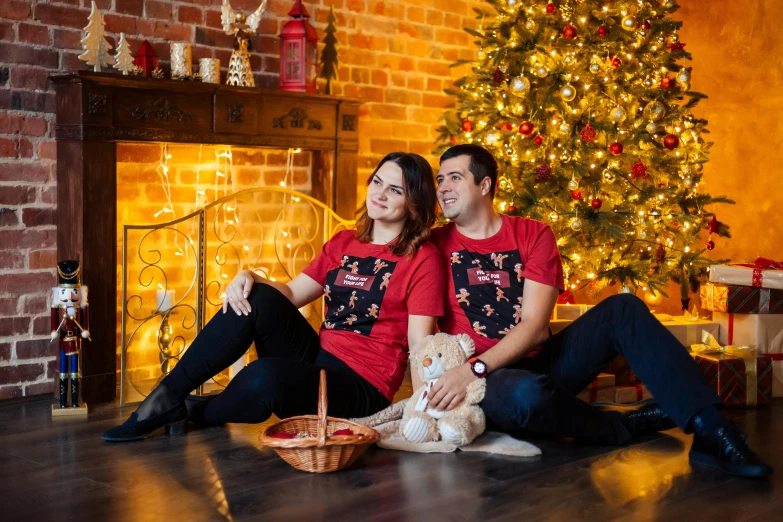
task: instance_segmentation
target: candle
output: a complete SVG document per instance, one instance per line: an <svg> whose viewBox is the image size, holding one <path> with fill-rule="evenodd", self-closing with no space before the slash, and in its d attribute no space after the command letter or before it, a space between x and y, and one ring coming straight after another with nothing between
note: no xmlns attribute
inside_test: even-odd
<svg viewBox="0 0 783 522"><path fill-rule="evenodd" d="M167 311L171 308L173 303L175 299L175 290L168 290L166 291L161 289L157 290L156 307L157 310L162 313Z"/></svg>
<svg viewBox="0 0 783 522"><path fill-rule="evenodd" d="M173 42L170 44L171 56L171 75L172 79L187 79L191 76L192 70L192 54L191 45L183 42Z"/></svg>
<svg viewBox="0 0 783 522"><path fill-rule="evenodd" d="M201 58L199 61L199 72L202 83L207 83L220 84L220 60L215 58Z"/></svg>

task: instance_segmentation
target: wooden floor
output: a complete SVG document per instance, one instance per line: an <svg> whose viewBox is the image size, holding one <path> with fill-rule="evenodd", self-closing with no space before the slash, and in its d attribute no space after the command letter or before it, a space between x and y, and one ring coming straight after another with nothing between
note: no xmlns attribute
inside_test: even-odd
<svg viewBox="0 0 783 522"><path fill-rule="evenodd" d="M624 449L582 446L563 441L534 441L544 449L544 456L534 459L488 456L476 453L412 454L371 448L351 469L334 474L314 475L293 470L268 449L258 447L259 426L238 425L194 431L184 436L170 437L160 434L141 442L115 445L101 441L100 433L124 419L132 411L108 404L92 409L88 419L51 418L49 402L0 405L0 520L152 521L157 520L196 521L207 520L452 521L613 520L762 521L783 520L783 401L777 401L770 409L731 412L754 448L781 472L771 481L738 480L718 473L692 473L686 457L692 439L677 430L650 437Z"/></svg>

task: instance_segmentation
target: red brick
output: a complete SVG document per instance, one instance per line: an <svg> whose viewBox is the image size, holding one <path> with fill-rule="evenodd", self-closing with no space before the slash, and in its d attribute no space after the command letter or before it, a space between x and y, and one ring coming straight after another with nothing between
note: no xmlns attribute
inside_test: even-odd
<svg viewBox="0 0 783 522"><path fill-rule="evenodd" d="M16 209L4 208L0 207L0 227L16 226L19 225L19 220Z"/></svg>
<svg viewBox="0 0 783 522"><path fill-rule="evenodd" d="M0 384L10 384L14 383L34 381L41 377L45 374L45 368L43 364L37 363L35 364L23 364L16 366L10 366L0 367Z"/></svg>
<svg viewBox="0 0 783 522"><path fill-rule="evenodd" d="M26 186L4 186L0 192L0 205L21 205L35 201L35 188Z"/></svg>
<svg viewBox="0 0 783 522"><path fill-rule="evenodd" d="M77 71L86 67L85 62L78 59L80 52L67 52L63 51L61 61L61 70L65 72L73 71Z"/></svg>
<svg viewBox="0 0 783 522"><path fill-rule="evenodd" d="M38 156L39 158L56 160L56 142L52 141L41 141L38 146Z"/></svg>
<svg viewBox="0 0 783 522"><path fill-rule="evenodd" d="M129 16L111 14L107 14L103 17L106 23L105 27L107 32L118 33L123 32L127 35L131 35L136 34L137 28L136 23L137 19Z"/></svg>
<svg viewBox="0 0 783 522"><path fill-rule="evenodd" d="M37 248L39 249L52 248L56 245L56 231L47 229L23 229L21 230L4 230L0 237L0 251L12 248ZM5 281L6 275L0 273L0 294L6 289L11 287L12 281ZM20 277L25 277L29 276L34 281L41 274L26 274L23 276L16 275L18 282Z"/></svg>
<svg viewBox="0 0 783 522"><path fill-rule="evenodd" d="M180 25L162 21L155 21L139 19L136 22L136 34L140 36L154 37L162 39L168 42L175 41L193 41L193 35L192 26ZM168 43L165 46L165 53L161 53L156 48L156 53L161 57L168 56L169 50ZM232 38L228 36L229 41L228 48L230 49L233 42ZM201 42L196 38L195 43L210 45L205 42ZM200 28L196 28L197 33Z"/></svg>
<svg viewBox="0 0 783 522"><path fill-rule="evenodd" d="M199 8L188 6L179 6L177 12L177 20L182 23L189 24L202 24L204 19L203 12Z"/></svg>
<svg viewBox="0 0 783 522"><path fill-rule="evenodd" d="M4 163L0 164L0 181L14 181L39 182L47 182L49 175L49 169L38 163L23 163L15 162L13 163Z"/></svg>
<svg viewBox="0 0 783 522"><path fill-rule="evenodd" d="M227 35L221 30L207 28L195 27L195 43L210 46L227 48L230 49L233 44L233 36ZM220 62L223 63L222 57ZM228 61L225 62L227 65Z"/></svg>
<svg viewBox="0 0 783 522"><path fill-rule="evenodd" d="M22 386L2 386L0 389L0 400L7 399L23 397L23 393Z"/></svg>
<svg viewBox="0 0 783 522"><path fill-rule="evenodd" d="M55 383L56 382L52 381L45 382L27 385L25 387L25 397L40 395L50 395L54 393L55 387Z"/></svg>
<svg viewBox="0 0 783 522"><path fill-rule="evenodd" d="M58 351L56 342L50 342L49 338L45 339L18 341L16 343L16 355L17 359L31 359L35 358L56 356Z"/></svg>
<svg viewBox="0 0 783 522"><path fill-rule="evenodd" d="M57 186L52 186L41 191L41 196L40 200L42 203L55 205L57 201Z"/></svg>
<svg viewBox="0 0 783 522"><path fill-rule="evenodd" d="M14 35L13 24L5 22L0 22L0 41L13 41L15 37Z"/></svg>
<svg viewBox="0 0 783 522"><path fill-rule="evenodd" d="M53 379L57 377L59 370L58 359L53 359L47 362L47 372L46 374L49 379Z"/></svg>
<svg viewBox="0 0 783 522"><path fill-rule="evenodd" d="M43 295L29 295L25 296L22 308L24 314L34 315L38 315L46 313L48 314L51 308L51 295L48 293Z"/></svg>
<svg viewBox="0 0 783 522"><path fill-rule="evenodd" d="M17 147L18 157L23 158L32 158L33 154L33 146L31 142L26 138L19 138Z"/></svg>
<svg viewBox="0 0 783 522"><path fill-rule="evenodd" d="M15 134L19 132L21 128L23 117L19 115L15 114L5 113L0 113L0 134Z"/></svg>
<svg viewBox="0 0 783 522"><path fill-rule="evenodd" d="M205 12L205 26L213 28L220 29L222 28L221 13L220 11L209 10ZM271 31L264 30L264 20L263 18L259 26L259 34L267 34ZM274 30L272 32L276 32L277 26L277 20L267 19L266 20L267 23L272 22L274 26Z"/></svg>
<svg viewBox="0 0 783 522"><path fill-rule="evenodd" d="M17 144L16 140L12 139L4 138L0 138L0 157L6 157L13 158L17 157ZM2 195L0 195L0 203L2 200Z"/></svg>
<svg viewBox="0 0 783 522"><path fill-rule="evenodd" d="M25 256L17 250L8 250L0 251L0 269L8 269L15 270L24 268L24 264Z"/></svg>
<svg viewBox="0 0 783 522"><path fill-rule="evenodd" d="M44 269L52 269L56 264L57 256L57 252L54 248L50 250L41 250L31 251L29 254L29 270Z"/></svg>
<svg viewBox="0 0 783 522"><path fill-rule="evenodd" d="M143 15L144 0L115 0L115 11L119 13L126 14L139 17Z"/></svg>
<svg viewBox="0 0 783 522"><path fill-rule="evenodd" d="M51 26L58 27L69 27L81 29L87 25L89 10L66 6L58 5L54 5L38 2L35 7L34 19Z"/></svg>
<svg viewBox="0 0 783 522"><path fill-rule="evenodd" d="M43 112L54 113L55 109L56 101L54 92L14 91L11 97L11 108L14 110L20 110L34 112Z"/></svg>
<svg viewBox="0 0 783 522"><path fill-rule="evenodd" d="M49 335L51 331L51 325L50 318L47 314L47 316L40 316L33 319L33 335Z"/></svg>
<svg viewBox="0 0 783 522"><path fill-rule="evenodd" d="M406 34L415 39L419 37L419 33L413 25L403 22L399 22L397 27L397 31L399 35Z"/></svg>
<svg viewBox="0 0 783 522"><path fill-rule="evenodd" d="M382 70L372 70L372 84L380 86L386 86L388 83L388 73Z"/></svg>
<svg viewBox="0 0 783 522"><path fill-rule="evenodd" d="M385 102L388 103L411 105L421 105L421 94L417 92L405 89L394 89L388 88L385 93Z"/></svg>
<svg viewBox="0 0 783 522"><path fill-rule="evenodd" d="M9 343L0 343L0 361L6 361L10 360L11 354L11 344Z"/></svg>
<svg viewBox="0 0 783 522"><path fill-rule="evenodd" d="M21 126L20 133L27 136L43 136L47 133L48 123L44 118L31 116L24 119Z"/></svg>
<svg viewBox="0 0 783 522"><path fill-rule="evenodd" d="M426 14L425 9L421 7L408 7L407 12L407 19L411 22L420 23L424 23Z"/></svg>
<svg viewBox="0 0 783 522"><path fill-rule="evenodd" d="M29 227L53 225L55 224L55 209L51 208L23 208L22 220L25 225Z"/></svg>
<svg viewBox="0 0 783 522"><path fill-rule="evenodd" d="M171 3L151 0L147 0L145 4L145 10L146 18L169 20L172 18L172 7ZM217 15L219 20L221 13L218 11L214 11Z"/></svg>
<svg viewBox="0 0 783 522"><path fill-rule="evenodd" d="M53 35L53 44L56 49L82 49L81 38L81 32L73 31L59 28L55 28Z"/></svg>
<svg viewBox="0 0 783 522"><path fill-rule="evenodd" d="M29 18L31 13L29 2L17 0L3 0L0 4L0 18L15 20L25 20Z"/></svg>
<svg viewBox="0 0 783 522"><path fill-rule="evenodd" d="M24 42L36 45L48 46L50 42L49 35L49 28L42 25L24 24L20 24L18 28L18 40Z"/></svg>
<svg viewBox="0 0 783 522"><path fill-rule="evenodd" d="M429 107L447 108L453 106L455 102L454 98L450 96L443 94L442 95L438 94L424 93L422 102L424 106Z"/></svg>
<svg viewBox="0 0 783 522"><path fill-rule="evenodd" d="M431 26L435 26L442 25L444 20L443 13L437 10L427 10L427 24Z"/></svg>
<svg viewBox="0 0 783 522"><path fill-rule="evenodd" d="M23 334L28 332L30 324L30 317L10 317L8 318L0 318L0 337L5 336L13 336ZM4 384L10 382L3 380L0 376L0 383ZM2 371L1 367L0 371Z"/></svg>
<svg viewBox="0 0 783 522"><path fill-rule="evenodd" d="M11 85L16 88L38 90L46 90L49 82L49 73L44 69L28 67L14 67L11 72Z"/></svg>
<svg viewBox="0 0 783 522"><path fill-rule="evenodd" d="M373 153L380 154L387 154L391 152L407 150L407 143L403 140L377 139L371 139L371 149Z"/></svg>

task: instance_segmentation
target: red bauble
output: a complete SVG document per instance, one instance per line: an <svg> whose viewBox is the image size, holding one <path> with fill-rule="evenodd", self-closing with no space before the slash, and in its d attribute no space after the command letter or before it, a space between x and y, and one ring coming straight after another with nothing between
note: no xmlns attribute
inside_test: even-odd
<svg viewBox="0 0 783 522"><path fill-rule="evenodd" d="M614 68L619 68L622 63L622 62L619 58L615 57L613 57L611 61L611 66Z"/></svg>
<svg viewBox="0 0 783 522"><path fill-rule="evenodd" d="M602 204L602 200L600 198L596 198L591 201L591 207L595 210L597 210L601 208Z"/></svg>
<svg viewBox="0 0 783 522"><path fill-rule="evenodd" d="M450 136L449 141L452 145L456 145L458 142L458 140L456 136Z"/></svg>
<svg viewBox="0 0 783 522"><path fill-rule="evenodd" d="M577 189L578 190L575 190L571 191L571 195L572 199L577 200L581 199L582 195L581 191Z"/></svg>
<svg viewBox="0 0 783 522"><path fill-rule="evenodd" d="M543 140L542 136L538 135L533 139L533 142L536 146L540 146L543 142Z"/></svg>
<svg viewBox="0 0 783 522"><path fill-rule="evenodd" d="M686 44L680 42L677 42L669 44L670 50L672 52L676 52L684 50L684 48Z"/></svg>
<svg viewBox="0 0 783 522"><path fill-rule="evenodd" d="M551 14L555 13L557 9L557 7L552 3L550 3L546 5L546 13Z"/></svg>
<svg viewBox="0 0 783 522"><path fill-rule="evenodd" d="M505 122L501 125L501 129L504 131L509 131L513 130L513 125L507 122Z"/></svg>
<svg viewBox="0 0 783 522"><path fill-rule="evenodd" d="M597 137L597 133L595 129L588 123L580 132L580 137L582 141L586 143L590 143L594 141Z"/></svg>
<svg viewBox="0 0 783 522"><path fill-rule="evenodd" d="M519 127L519 132L526 137L531 135L533 133L534 129L534 125L529 121L524 121L526 122L521 123Z"/></svg>
<svg viewBox="0 0 783 522"><path fill-rule="evenodd" d="M517 208L516 206L512 205L511 205L507 208L507 212L516 212Z"/></svg>
<svg viewBox="0 0 783 522"><path fill-rule="evenodd" d="M500 68L498 68L493 72L492 77L492 81L497 84L503 82L505 78L505 74L503 72Z"/></svg>
<svg viewBox="0 0 783 522"><path fill-rule="evenodd" d="M646 20L642 22L641 27L644 30L649 31L651 27L650 21Z"/></svg>
<svg viewBox="0 0 783 522"><path fill-rule="evenodd" d="M663 140L664 145L667 149L672 150L676 148L679 144L679 138L673 134L669 134L664 137L664 142Z"/></svg>
<svg viewBox="0 0 783 522"><path fill-rule="evenodd" d="M714 241L710 240L706 243L706 247L708 250L712 250L715 248L715 244Z"/></svg>
<svg viewBox="0 0 783 522"><path fill-rule="evenodd" d="M615 142L611 144L609 148L609 152L614 156L618 156L623 153L623 148L622 144L618 142Z"/></svg>
<svg viewBox="0 0 783 522"><path fill-rule="evenodd" d="M563 37L570 40L575 38L577 35L577 30L575 26L571 25L567 25L563 30Z"/></svg>
<svg viewBox="0 0 783 522"><path fill-rule="evenodd" d="M464 132L472 132L473 130L473 125L472 123L469 119L465 118L467 119L463 119L461 123L461 127Z"/></svg>
<svg viewBox="0 0 783 522"><path fill-rule="evenodd" d="M661 88L665 89L669 89L670 88L674 85L674 81L670 78L666 77L662 79L660 84Z"/></svg>
<svg viewBox="0 0 783 522"><path fill-rule="evenodd" d="M597 32L598 36L602 38L606 37L609 31L608 30L604 25L598 27Z"/></svg>

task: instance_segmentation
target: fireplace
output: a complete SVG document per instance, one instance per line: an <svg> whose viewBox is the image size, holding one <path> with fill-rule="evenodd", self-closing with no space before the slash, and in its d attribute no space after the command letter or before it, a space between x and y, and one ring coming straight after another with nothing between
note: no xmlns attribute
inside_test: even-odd
<svg viewBox="0 0 783 522"><path fill-rule="evenodd" d="M165 222L233 192L261 185L284 185L308 194L342 216L351 217L355 209L359 101L316 95L84 72L54 78L57 92L57 113L58 259L79 259L82 263L83 283L90 287L91 331L93 341L84 345L82 395L87 403L105 402L115 398L119 315L117 311L121 251L117 246L123 223L131 222ZM297 152L289 165L286 154L291 148ZM171 176L160 176L162 165Z"/></svg>

